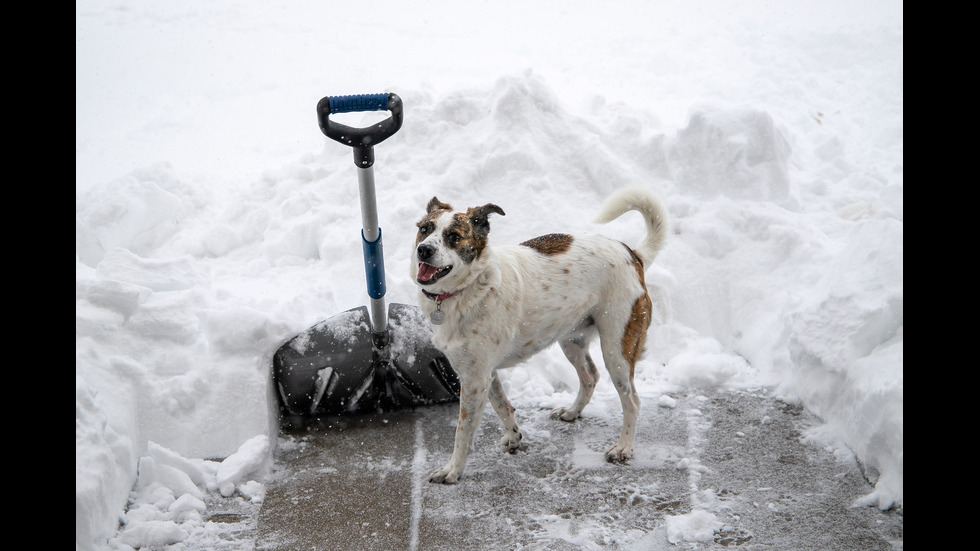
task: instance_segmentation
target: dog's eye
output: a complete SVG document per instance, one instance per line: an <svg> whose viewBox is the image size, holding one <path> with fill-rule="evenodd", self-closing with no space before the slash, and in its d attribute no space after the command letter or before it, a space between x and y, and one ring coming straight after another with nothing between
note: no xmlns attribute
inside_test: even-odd
<svg viewBox="0 0 980 551"><path fill-rule="evenodd" d="M461 241L461 236L457 233L454 232L447 235L447 241L449 245L455 247Z"/></svg>
<svg viewBox="0 0 980 551"><path fill-rule="evenodd" d="M432 224L431 223L427 223L419 227L419 233L422 235L426 235L430 232L432 228Z"/></svg>

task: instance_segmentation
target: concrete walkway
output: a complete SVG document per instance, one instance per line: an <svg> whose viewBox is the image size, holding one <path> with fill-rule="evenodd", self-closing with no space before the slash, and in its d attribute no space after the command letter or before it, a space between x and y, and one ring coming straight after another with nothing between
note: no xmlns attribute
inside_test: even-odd
<svg viewBox="0 0 980 551"><path fill-rule="evenodd" d="M501 425L491 409L487 411L463 480L452 486L429 484L427 476L449 459L457 414L456 405L327 420L320 426L282 435L271 480L253 532L257 551L334 550L650 550L736 549L743 550L891 550L903 548L903 515L870 508L850 508L851 502L872 490L854 461L838 461L831 452L801 441L802 431L815 424L805 411L762 394L726 392L700 396L675 396L676 406L663 408L647 398L642 409L635 457L627 466L605 463L602 453L618 435L620 419L589 416L570 424L550 419L548 410L518 410L518 419L530 449L512 456L495 451ZM691 531L674 531L691 511L704 511L720 524L704 541L692 541Z"/></svg>

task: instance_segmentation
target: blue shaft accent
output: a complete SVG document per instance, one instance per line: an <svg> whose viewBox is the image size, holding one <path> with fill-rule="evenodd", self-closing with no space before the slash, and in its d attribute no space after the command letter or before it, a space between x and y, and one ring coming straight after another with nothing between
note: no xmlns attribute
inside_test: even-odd
<svg viewBox="0 0 980 551"><path fill-rule="evenodd" d="M372 242L367 241L362 230L362 237L363 251L367 284L367 291L369 296L374 299L379 299L385 296L386 292L385 274L384 265L382 239L381 231L379 227L377 240Z"/></svg>
<svg viewBox="0 0 980 551"><path fill-rule="evenodd" d="M366 111L385 111L389 109L388 105L389 95L386 93L382 94L367 94L340 96L333 96L328 98L331 113L357 112Z"/></svg>

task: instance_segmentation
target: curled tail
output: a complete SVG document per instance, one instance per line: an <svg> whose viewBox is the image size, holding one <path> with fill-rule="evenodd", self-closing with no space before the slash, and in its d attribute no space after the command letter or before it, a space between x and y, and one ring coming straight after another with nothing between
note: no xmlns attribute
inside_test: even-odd
<svg viewBox="0 0 980 551"><path fill-rule="evenodd" d="M632 210L640 212L643 216L646 223L648 233L642 243L634 249L646 267L652 263L665 242L668 229L666 210L659 201L651 193L641 188L626 188L618 191L609 198L595 221L599 223L607 223Z"/></svg>

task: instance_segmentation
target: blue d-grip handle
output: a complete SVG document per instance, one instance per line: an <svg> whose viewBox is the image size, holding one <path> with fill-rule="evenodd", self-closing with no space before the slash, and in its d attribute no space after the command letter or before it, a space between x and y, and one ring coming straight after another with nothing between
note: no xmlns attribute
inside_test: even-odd
<svg viewBox="0 0 980 551"><path fill-rule="evenodd" d="M327 136L343 144L354 148L355 165L361 168L367 168L373 165L374 159L373 146L388 138L400 129L403 119L402 101L395 93L339 96L328 96L321 99L317 105L318 120L321 131ZM344 125L330 119L330 115L336 113L370 111L380 111L389 110L391 117L365 128L355 128Z"/></svg>
<svg viewBox="0 0 980 551"><path fill-rule="evenodd" d="M363 252L367 285L367 291L369 296L374 299L379 299L384 297L386 292L385 274L381 230L379 227L377 240L373 242L367 241L362 230L362 236Z"/></svg>
<svg viewBox="0 0 980 551"><path fill-rule="evenodd" d="M375 111L388 110L389 94L362 94L360 95L336 96L328 96L327 98L331 114L332 113Z"/></svg>

